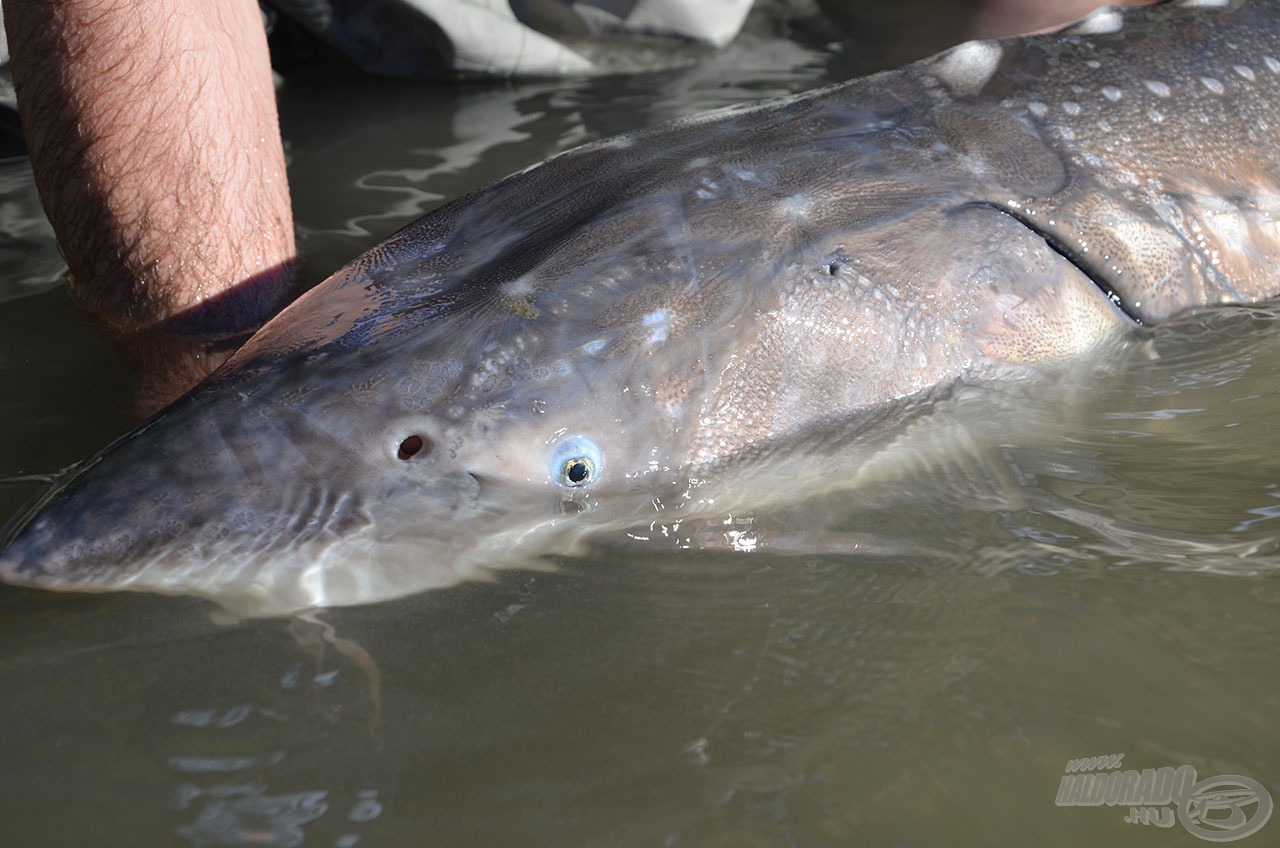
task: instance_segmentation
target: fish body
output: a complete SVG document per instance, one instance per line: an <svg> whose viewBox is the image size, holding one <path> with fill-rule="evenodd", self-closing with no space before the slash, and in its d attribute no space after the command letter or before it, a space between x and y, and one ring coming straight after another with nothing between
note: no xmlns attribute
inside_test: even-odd
<svg viewBox="0 0 1280 848"><path fill-rule="evenodd" d="M914 64L815 92L711 113L575 149L442 208L392 236L286 308L201 386L64 477L14 522L0 557L0 576L13 583L85 591L128 589L205 595L247 615L377 601L484 576L496 568L537 567L544 555L572 551L587 536L649 523L656 508L678 525L788 503L841 480L876 448L875 433L960 382L1018 379L1192 310L1273 297L1280 282L1280 1L1185 0L1143 9L1105 9L1057 33L967 44Z"/></svg>

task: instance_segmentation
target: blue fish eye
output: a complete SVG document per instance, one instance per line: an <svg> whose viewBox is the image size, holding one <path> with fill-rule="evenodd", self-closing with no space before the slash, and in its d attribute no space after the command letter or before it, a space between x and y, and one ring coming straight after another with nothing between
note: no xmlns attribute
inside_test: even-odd
<svg viewBox="0 0 1280 848"><path fill-rule="evenodd" d="M599 448L591 440L579 435L572 435L562 439L553 448L550 460L550 470L552 478L560 485L571 488L577 488L585 486L597 479L603 467L603 463Z"/></svg>

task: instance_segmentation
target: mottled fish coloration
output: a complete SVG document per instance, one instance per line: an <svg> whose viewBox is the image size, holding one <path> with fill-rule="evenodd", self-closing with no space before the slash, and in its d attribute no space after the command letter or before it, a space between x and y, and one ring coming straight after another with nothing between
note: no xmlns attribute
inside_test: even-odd
<svg viewBox="0 0 1280 848"><path fill-rule="evenodd" d="M904 68L796 97L715 112L571 151L443 208L402 230L288 307L203 385L63 478L14 524L0 563L6 581L67 590L131 589L206 595L246 615L374 601L483 576L493 569L536 566L543 554L572 551L586 535L649 523L656 505L690 523L784 502L841 482L831 468L897 410L961 380L1011 380L1190 310L1274 296L1280 268L1280 1L1186 0L1143 9L1105 9L1056 34L966 44Z"/></svg>

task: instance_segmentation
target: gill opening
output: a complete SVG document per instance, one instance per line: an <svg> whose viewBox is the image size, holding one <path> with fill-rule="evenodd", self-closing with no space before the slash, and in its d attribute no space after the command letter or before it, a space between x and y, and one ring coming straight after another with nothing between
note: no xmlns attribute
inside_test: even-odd
<svg viewBox="0 0 1280 848"><path fill-rule="evenodd" d="M1109 281L1079 255L1056 239L1053 234L1041 227L1037 221L1010 208L990 201L976 201L963 206L992 209L1012 219L1042 239L1048 247L1068 262L1082 274L1127 318L1137 326L1142 326L1144 322L1138 313L1124 299Z"/></svg>

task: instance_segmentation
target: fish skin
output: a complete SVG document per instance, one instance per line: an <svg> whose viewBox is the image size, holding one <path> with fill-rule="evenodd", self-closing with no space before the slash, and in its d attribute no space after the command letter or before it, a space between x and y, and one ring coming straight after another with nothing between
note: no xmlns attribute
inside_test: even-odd
<svg viewBox="0 0 1280 848"><path fill-rule="evenodd" d="M126 589L205 595L242 614L259 615L393 598L514 567L539 567L545 554L571 552L583 538L651 521L656 506L690 521L767 508L832 485L875 446L875 432L959 381L1019 379L1193 310L1276 295L1280 234L1280 1L1187 0L1141 9L1105 9L1055 34L964 44L931 59L816 92L719 111L569 151L436 211L378 245L284 310L200 387L60 480L15 522L0 557L0 577L14 583L87 592Z"/></svg>

